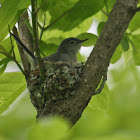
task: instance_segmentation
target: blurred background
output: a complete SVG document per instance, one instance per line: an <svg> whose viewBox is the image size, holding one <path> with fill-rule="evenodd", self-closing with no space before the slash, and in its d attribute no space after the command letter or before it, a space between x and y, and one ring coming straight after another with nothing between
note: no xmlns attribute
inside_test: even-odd
<svg viewBox="0 0 140 140"><path fill-rule="evenodd" d="M139 70L140 62L140 17L140 13L137 13L130 23L128 28L114 54L109 65L107 76L107 81L103 90L99 95L93 96L90 102L83 112L79 121L71 128L71 124L65 119L58 116L54 116L41 119L36 122L36 117L37 113L30 100L28 89L26 89L26 82L24 77L15 63L0 53L0 140L43 140L47 139L52 140L140 140L140 68ZM49 3L49 0L41 6L45 0L39 0L37 5L42 7L38 14L39 23L43 26L45 15L46 17L46 27L53 21L61 15L68 9L72 7L72 11L63 17L49 29L43 33L40 43L41 50L45 53L46 56L54 53L62 40L69 37L89 38L89 42L83 44L77 56L79 62L85 62L93 49L96 41L101 32L114 4L117 0L101 0L97 1L93 0L86 1L82 0L67 0L69 1L59 0L57 2L53 0ZM17 22L22 13L28 8L29 18L30 16L30 2L22 0L19 1L13 0L13 2L2 0L0 10L0 44L9 52L11 45L7 27L9 23L11 28L16 24L17 29L18 27ZM17 60L22 66L21 61L15 41L12 39ZM41 29L39 29L39 36L41 32ZM12 13L8 13L10 9ZM30 19L29 22L31 24Z"/></svg>

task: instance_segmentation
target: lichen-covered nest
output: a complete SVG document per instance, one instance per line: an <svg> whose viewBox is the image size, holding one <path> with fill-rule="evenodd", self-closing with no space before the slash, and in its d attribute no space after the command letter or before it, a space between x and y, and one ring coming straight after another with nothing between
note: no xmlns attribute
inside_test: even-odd
<svg viewBox="0 0 140 140"><path fill-rule="evenodd" d="M74 90L76 87L82 73L82 70L83 64L79 63L65 62L54 62L44 61L43 63L43 67L45 71L45 80L43 84L41 81L41 79L39 74L39 70L38 68L30 73L30 74L27 80L27 85L30 92L31 99L33 104L36 108L43 108L46 102L57 101L65 98L69 98L70 96L74 95Z"/></svg>

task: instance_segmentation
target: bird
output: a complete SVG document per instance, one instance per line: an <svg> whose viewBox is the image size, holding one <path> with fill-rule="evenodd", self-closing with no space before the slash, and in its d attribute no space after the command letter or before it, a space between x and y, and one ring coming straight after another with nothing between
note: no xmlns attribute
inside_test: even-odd
<svg viewBox="0 0 140 140"><path fill-rule="evenodd" d="M65 62L77 62L77 58L76 55L81 46L82 42L86 41L88 39L81 40L77 38L71 37L70 38L64 39L60 44L56 52L56 53L53 54L49 56L43 58L42 60L49 61L59 62L57 61Z"/></svg>
<svg viewBox="0 0 140 140"><path fill-rule="evenodd" d="M70 38L64 39L60 44L56 52L53 54L46 57L42 58L43 61L48 61L59 62L57 61L66 62L77 62L77 60L76 55L82 44L84 42L87 40L89 39L87 39L81 40L77 38L71 37ZM30 52L30 50L21 42L19 38L17 38L12 32L11 34L19 45L22 47L25 52L27 52L28 55L35 61L37 61L36 58L32 52Z"/></svg>

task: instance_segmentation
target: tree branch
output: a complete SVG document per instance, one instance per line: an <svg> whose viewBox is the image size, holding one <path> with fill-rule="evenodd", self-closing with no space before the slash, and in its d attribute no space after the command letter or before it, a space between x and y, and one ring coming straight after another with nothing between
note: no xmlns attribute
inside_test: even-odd
<svg viewBox="0 0 140 140"><path fill-rule="evenodd" d="M133 11L138 12L140 11L140 7L138 7Z"/></svg>
<svg viewBox="0 0 140 140"><path fill-rule="evenodd" d="M40 71L40 75L43 82L44 80L44 69L43 71L41 60L40 51L38 37L38 33L37 18L37 0L31 0L32 10L32 19L33 33L33 44L35 51L36 56Z"/></svg>
<svg viewBox="0 0 140 140"><path fill-rule="evenodd" d="M82 113L85 108L88 104L95 90L100 82L101 78L109 65L112 56L121 40L122 37L127 28L129 23L133 17L135 13L132 9L135 9L137 5L137 0L117 0L109 17L100 36L99 37L91 54L87 61L85 66L83 70L83 74L80 81L79 85L75 91L77 93L71 97L67 100L63 99L55 102L53 101L49 103L46 102L44 109L39 111L38 113L38 117L46 116L52 114L58 114L63 116L70 120L73 124L77 122L81 116Z"/></svg>

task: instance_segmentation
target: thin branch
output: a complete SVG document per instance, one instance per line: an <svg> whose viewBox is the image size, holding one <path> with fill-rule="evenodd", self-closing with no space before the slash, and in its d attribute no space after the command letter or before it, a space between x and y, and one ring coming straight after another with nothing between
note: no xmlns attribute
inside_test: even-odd
<svg viewBox="0 0 140 140"><path fill-rule="evenodd" d="M41 50L40 53L44 56L42 57L46 57L46 56Z"/></svg>
<svg viewBox="0 0 140 140"><path fill-rule="evenodd" d="M1 50L0 52L1 54L5 55Z"/></svg>
<svg viewBox="0 0 140 140"><path fill-rule="evenodd" d="M23 74L24 76L25 74L25 73L21 66L20 65L14 57L13 60L17 65Z"/></svg>
<svg viewBox="0 0 140 140"><path fill-rule="evenodd" d="M28 48L21 42L19 38L17 38L14 34L10 33L14 38L21 48L25 50L30 56L35 62L36 60L36 58Z"/></svg>
<svg viewBox="0 0 140 140"><path fill-rule="evenodd" d="M103 90L105 83L107 79L107 72L103 77L102 82L99 88L95 91L93 95L95 95L101 93L102 89Z"/></svg>
<svg viewBox="0 0 140 140"><path fill-rule="evenodd" d="M106 0L104 0L105 5L107 13L108 18L109 16L109 12Z"/></svg>
<svg viewBox="0 0 140 140"><path fill-rule="evenodd" d="M5 48L0 45L0 49L3 53L5 56L10 57L12 56L4 49Z"/></svg>
<svg viewBox="0 0 140 140"><path fill-rule="evenodd" d="M66 14L70 12L72 8L71 8L65 12L60 16L47 26L48 27L43 28L44 31L48 29L49 28L54 24L60 19L66 15ZM39 25L39 27L40 27L40 26ZM41 26L41 28L42 28L42 27Z"/></svg>
<svg viewBox="0 0 140 140"><path fill-rule="evenodd" d="M100 11L103 13L108 17L107 13L103 10Z"/></svg>
<svg viewBox="0 0 140 140"><path fill-rule="evenodd" d="M17 42L17 45L20 56L21 60L23 65L25 76L28 75L29 70L29 66L27 58L25 55L23 50ZM14 26L12 30L14 35L18 38L19 38L18 31L17 33L17 28ZM20 31L20 26L18 26L19 28Z"/></svg>
<svg viewBox="0 0 140 140"><path fill-rule="evenodd" d="M8 25L10 37L11 47L11 51L13 52L13 56L16 60L15 52L14 51L14 47L11 36L10 31L10 26Z"/></svg>
<svg viewBox="0 0 140 140"><path fill-rule="evenodd" d="M43 26L41 30L40 39L41 40L44 30L43 30L45 26L46 22L46 12L44 15L44 21Z"/></svg>
<svg viewBox="0 0 140 140"><path fill-rule="evenodd" d="M47 0L43 2L37 10L38 13L39 11L42 7L43 7L46 2L48 2L48 0Z"/></svg>
<svg viewBox="0 0 140 140"><path fill-rule="evenodd" d="M0 45L0 49L2 50L2 52L0 51L0 53L4 54L6 56L15 62L23 74L25 75L24 71L20 65L15 58L8 53L4 48L4 47Z"/></svg>
<svg viewBox="0 0 140 140"><path fill-rule="evenodd" d="M126 36L128 41L128 43L129 41L132 46L134 50L134 52L137 52L136 48L134 44L129 38L129 37Z"/></svg>
<svg viewBox="0 0 140 140"><path fill-rule="evenodd" d="M31 0L32 10L32 19L33 33L33 44L35 51L37 59L38 65L39 63L40 75L43 83L45 75L44 73L44 69L43 71L41 60L40 51L39 45L38 34L37 19L37 10L36 12L37 8L37 0Z"/></svg>
<svg viewBox="0 0 140 140"><path fill-rule="evenodd" d="M33 13L31 11L28 7L28 11L30 12L31 15Z"/></svg>
<svg viewBox="0 0 140 140"><path fill-rule="evenodd" d="M140 11L140 7L138 7L133 11L135 12L139 12Z"/></svg>
<svg viewBox="0 0 140 140"><path fill-rule="evenodd" d="M37 22L38 27L41 29L43 29L43 27L39 24L41 23Z"/></svg>
<svg viewBox="0 0 140 140"><path fill-rule="evenodd" d="M33 44L36 54L38 62L40 62L41 58L40 56L40 52L38 40L38 36L37 23L37 14L36 10L37 6L37 0L31 0L32 10L32 19L33 33Z"/></svg>

